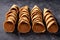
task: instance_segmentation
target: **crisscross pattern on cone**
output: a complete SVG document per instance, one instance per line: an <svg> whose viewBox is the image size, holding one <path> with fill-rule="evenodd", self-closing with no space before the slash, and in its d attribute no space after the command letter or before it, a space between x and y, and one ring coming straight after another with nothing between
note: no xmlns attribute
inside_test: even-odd
<svg viewBox="0 0 60 40"><path fill-rule="evenodd" d="M43 14L44 18L47 28L47 29L50 33L54 33L58 32L58 26L56 21L52 13L49 9L45 8L44 9L44 13Z"/></svg>
<svg viewBox="0 0 60 40"><path fill-rule="evenodd" d="M30 22L29 24L30 20L30 16L29 13L28 6L25 6L21 7L19 11L20 11L19 16L18 28L18 32L22 33L26 33L30 31L31 27L30 26Z"/></svg>
<svg viewBox="0 0 60 40"><path fill-rule="evenodd" d="M5 32L13 32L15 28L15 26L17 19L18 10L19 10L17 5L13 4L15 5L12 5L12 6L6 14L5 18L4 27Z"/></svg>
<svg viewBox="0 0 60 40"><path fill-rule="evenodd" d="M36 4L32 9L31 11L31 15L32 25L32 30L36 33L41 33L45 32L45 27L43 23L42 12Z"/></svg>

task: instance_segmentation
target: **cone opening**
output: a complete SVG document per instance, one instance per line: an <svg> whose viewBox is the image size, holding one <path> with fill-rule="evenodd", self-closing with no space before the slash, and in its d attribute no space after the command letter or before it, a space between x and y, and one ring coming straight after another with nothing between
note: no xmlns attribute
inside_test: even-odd
<svg viewBox="0 0 60 40"><path fill-rule="evenodd" d="M30 27L31 28L29 24L25 22L21 22L18 27L18 31L22 33L26 33L30 31Z"/></svg>
<svg viewBox="0 0 60 40"><path fill-rule="evenodd" d="M15 28L13 23L9 21L4 23L4 28L6 32L13 32Z"/></svg>
<svg viewBox="0 0 60 40"><path fill-rule="evenodd" d="M45 27L41 24L38 23L34 24L32 28L35 33L40 33L45 32Z"/></svg>
<svg viewBox="0 0 60 40"><path fill-rule="evenodd" d="M48 30L50 33L54 33L58 32L58 27L56 23L53 23L48 29Z"/></svg>

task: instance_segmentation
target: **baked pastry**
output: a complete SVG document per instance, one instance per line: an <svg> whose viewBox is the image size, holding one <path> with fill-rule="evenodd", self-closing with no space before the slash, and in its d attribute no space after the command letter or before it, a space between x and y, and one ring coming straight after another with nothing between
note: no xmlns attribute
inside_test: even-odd
<svg viewBox="0 0 60 40"><path fill-rule="evenodd" d="M7 32L13 32L15 28L15 26L17 19L18 10L19 10L17 5L13 4L15 5L12 5L12 6L6 14L5 16L4 27L4 31Z"/></svg>
<svg viewBox="0 0 60 40"><path fill-rule="evenodd" d="M47 29L50 33L54 33L58 32L58 26L56 21L52 13L49 9L45 8L44 7L44 11L43 15L46 25Z"/></svg>
<svg viewBox="0 0 60 40"><path fill-rule="evenodd" d="M18 32L22 33L26 33L30 31L31 27L29 21L30 23L30 17L29 13L28 6L25 6L21 7L19 11L20 11L19 16L18 28Z"/></svg>
<svg viewBox="0 0 60 40"><path fill-rule="evenodd" d="M31 11L31 15L32 25L32 30L36 33L41 33L45 32L45 27L43 23L42 12L36 4L32 9Z"/></svg>

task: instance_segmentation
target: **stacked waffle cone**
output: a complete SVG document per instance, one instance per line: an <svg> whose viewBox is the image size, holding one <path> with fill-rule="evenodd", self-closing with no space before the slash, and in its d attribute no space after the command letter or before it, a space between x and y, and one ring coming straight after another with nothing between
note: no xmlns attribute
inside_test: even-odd
<svg viewBox="0 0 60 40"><path fill-rule="evenodd" d="M29 12L27 4L26 6L21 7L19 11L20 11L19 16L18 29L18 31L22 33L26 33L30 31L31 27L30 26L30 22L29 24L30 20L30 17Z"/></svg>
<svg viewBox="0 0 60 40"><path fill-rule="evenodd" d="M36 33L41 33L45 32L45 27L43 23L42 12L37 5L36 5L32 8L31 13L32 25L32 30Z"/></svg>
<svg viewBox="0 0 60 40"><path fill-rule="evenodd" d="M17 18L18 10L18 6L14 4L13 6L12 4L12 6L6 14L4 25L4 30L7 32L13 32L14 31Z"/></svg>
<svg viewBox="0 0 60 40"><path fill-rule="evenodd" d="M44 16L43 14L44 18L44 19L46 23L47 29L50 33L54 33L58 32L58 26L56 21L53 15L52 14L52 13L49 9L45 8L44 9Z"/></svg>

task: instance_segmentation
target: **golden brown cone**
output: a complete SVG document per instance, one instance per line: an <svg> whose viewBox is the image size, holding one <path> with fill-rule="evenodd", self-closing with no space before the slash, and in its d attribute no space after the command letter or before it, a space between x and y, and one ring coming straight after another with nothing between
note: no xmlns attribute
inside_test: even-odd
<svg viewBox="0 0 60 40"><path fill-rule="evenodd" d="M46 8L44 8L44 11L43 16L46 23L46 25L48 32L53 33L59 32L58 31L58 26L56 21L51 11L52 10L50 10ZM48 12L50 13L47 13ZM47 16L47 14L48 14L48 15Z"/></svg>
<svg viewBox="0 0 60 40"><path fill-rule="evenodd" d="M30 18L29 13L28 6L24 6L20 8L19 18L18 29L17 27L18 31L18 32L22 33L26 33L30 31L31 27L29 21L30 23Z"/></svg>
<svg viewBox="0 0 60 40"><path fill-rule="evenodd" d="M44 33L45 32L45 26L44 27L43 20L42 19L44 19L42 18L42 11L39 9L39 7L36 5L32 8L32 10L31 9L32 29L35 33ZM35 15L34 16L33 15L34 13L38 13ZM38 15L38 16L35 16ZM37 11L37 12L36 11ZM40 15L41 14L41 15ZM33 16L33 17L32 16ZM39 19L38 18L39 18ZM34 19L34 20L33 20ZM42 20L42 21L41 20Z"/></svg>
<svg viewBox="0 0 60 40"><path fill-rule="evenodd" d="M13 5L6 14L5 16L4 27L4 31L7 32L14 32L15 26L17 19L17 15L19 10L18 7L19 6Z"/></svg>

